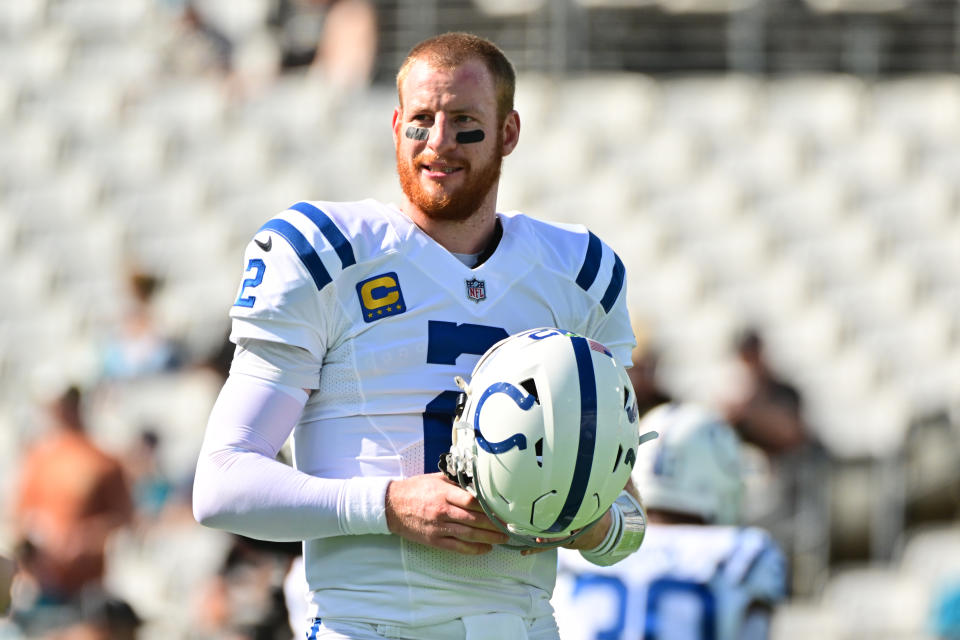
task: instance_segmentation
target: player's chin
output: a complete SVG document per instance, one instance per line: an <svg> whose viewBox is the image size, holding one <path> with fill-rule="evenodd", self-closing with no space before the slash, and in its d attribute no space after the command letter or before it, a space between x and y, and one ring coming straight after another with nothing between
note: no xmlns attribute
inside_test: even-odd
<svg viewBox="0 0 960 640"><path fill-rule="evenodd" d="M462 183L462 174L451 174L438 179L427 176L423 176L421 180L421 187L425 193L435 200L447 200L459 189Z"/></svg>

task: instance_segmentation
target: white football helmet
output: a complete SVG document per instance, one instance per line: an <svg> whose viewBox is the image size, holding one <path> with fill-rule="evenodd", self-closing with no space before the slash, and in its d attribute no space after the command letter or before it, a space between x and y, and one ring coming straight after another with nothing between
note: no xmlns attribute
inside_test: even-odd
<svg viewBox="0 0 960 640"><path fill-rule="evenodd" d="M538 328L513 335L492 346L477 363L468 385L458 376L457 383L466 391L453 428L453 446L443 462L447 473L476 497L490 518L511 537L512 546L556 546L567 543L604 515L626 484L634 465L638 446L638 413L634 391L624 368L602 344L582 336L553 328Z"/></svg>
<svg viewBox="0 0 960 640"><path fill-rule="evenodd" d="M635 484L643 496L646 507L702 517L707 524L739 524L743 486L740 441L734 430L724 419L700 406L682 403L669 403L654 408L642 418L640 431L655 430L660 433L653 445L641 448L632 476Z"/></svg>

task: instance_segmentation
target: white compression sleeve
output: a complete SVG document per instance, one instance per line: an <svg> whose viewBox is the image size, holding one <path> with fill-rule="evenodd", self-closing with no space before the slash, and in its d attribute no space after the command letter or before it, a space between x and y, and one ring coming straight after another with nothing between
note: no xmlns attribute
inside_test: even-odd
<svg viewBox="0 0 960 640"><path fill-rule="evenodd" d="M319 478L298 471L276 460L276 455L297 423L307 400L306 392L242 374L230 374L211 412L198 462L193 491L193 515L201 524L254 538L278 541L291 541L350 534L388 534L384 504L389 477L339 479Z"/></svg>

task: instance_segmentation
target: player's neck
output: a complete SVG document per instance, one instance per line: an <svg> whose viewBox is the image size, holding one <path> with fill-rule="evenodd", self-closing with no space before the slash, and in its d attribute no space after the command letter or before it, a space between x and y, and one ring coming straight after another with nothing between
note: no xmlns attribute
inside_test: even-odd
<svg viewBox="0 0 960 640"><path fill-rule="evenodd" d="M463 220L441 220L427 216L408 201L403 208L408 217L425 233L450 252L462 254L480 254L488 245L495 234L496 226L496 213L493 205L481 207L469 217Z"/></svg>

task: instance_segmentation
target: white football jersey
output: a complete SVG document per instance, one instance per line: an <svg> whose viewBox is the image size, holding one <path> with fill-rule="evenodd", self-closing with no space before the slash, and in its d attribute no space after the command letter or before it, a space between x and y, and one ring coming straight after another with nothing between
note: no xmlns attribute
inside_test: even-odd
<svg viewBox="0 0 960 640"><path fill-rule="evenodd" d="M559 570L553 601L561 638L565 640L627 639L664 640L732 640L742 638L745 624L764 638L769 616L747 619L750 603L763 603L772 606L786 596L786 564L783 552L767 532L756 528L650 524L641 549L619 563L608 567L599 567L586 562L577 552L560 549Z"/></svg>
<svg viewBox="0 0 960 640"><path fill-rule="evenodd" d="M492 256L472 270L414 225L397 207L370 200L352 203L300 202L270 220L257 233L244 254L245 275L232 310L232 340L259 339L302 348L302 363L279 372L244 361L242 372L313 390L294 434L293 449L296 468L312 475L334 478L385 476L400 478L437 471L438 457L449 450L457 393L454 376L468 377L477 360L491 345L510 334L540 326L554 326L588 336L606 345L623 365L628 367L634 340L626 304L624 265L611 249L582 226L551 224L516 213L498 213L503 235ZM529 617L547 614L556 571L556 552L520 556L518 551L500 547L483 556L465 556L412 543L392 535L353 535L311 540L305 543L306 576L312 591L313 615L415 626L440 623L466 615L497 611Z"/></svg>

